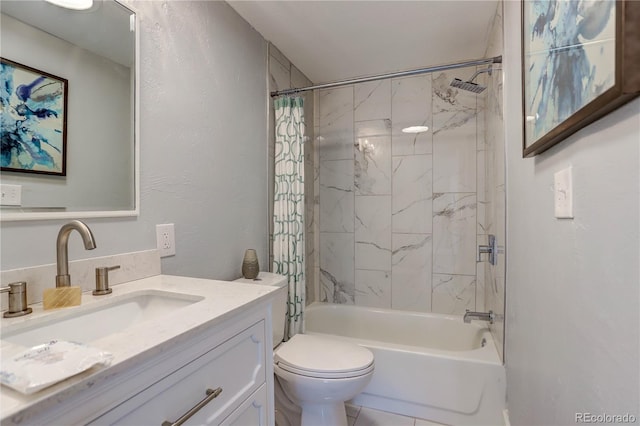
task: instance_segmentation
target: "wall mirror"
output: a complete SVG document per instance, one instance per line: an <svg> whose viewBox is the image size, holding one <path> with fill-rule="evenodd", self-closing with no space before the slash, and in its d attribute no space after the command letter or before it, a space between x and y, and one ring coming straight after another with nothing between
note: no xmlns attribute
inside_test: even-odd
<svg viewBox="0 0 640 426"><path fill-rule="evenodd" d="M129 216L137 215L139 210L138 65L136 19L133 11L114 0L94 0L87 10L74 10L55 5L46 0L1 0L0 50L2 58L2 170L0 174L1 188L20 192L19 204L9 199L2 202L0 217L2 221ZM61 111L51 106L54 92L59 105L65 104L65 125L57 128L49 118L58 117ZM50 173L41 169L64 158L64 172ZM64 148L48 141L61 134ZM52 89L58 82L65 82L65 91ZM38 73L52 78L46 81Z"/></svg>

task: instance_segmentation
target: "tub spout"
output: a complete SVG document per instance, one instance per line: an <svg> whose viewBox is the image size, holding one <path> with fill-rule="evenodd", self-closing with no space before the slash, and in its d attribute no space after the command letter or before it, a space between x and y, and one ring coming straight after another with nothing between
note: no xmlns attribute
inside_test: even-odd
<svg viewBox="0 0 640 426"><path fill-rule="evenodd" d="M470 323L472 319L487 321L491 324L493 324L495 319L495 314L491 310L488 312L478 312L470 311L467 309L464 315L463 319L464 323Z"/></svg>

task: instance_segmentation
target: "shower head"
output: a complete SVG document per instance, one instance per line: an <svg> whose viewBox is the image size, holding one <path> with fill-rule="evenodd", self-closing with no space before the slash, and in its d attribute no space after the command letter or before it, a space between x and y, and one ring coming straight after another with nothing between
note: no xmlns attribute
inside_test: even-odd
<svg viewBox="0 0 640 426"><path fill-rule="evenodd" d="M484 91L487 87L473 82L473 81L479 74L484 73L492 74L492 69L490 65L488 68L481 70L476 71L472 77L467 81L463 81L457 78L455 78L450 84L450 86L458 88L475 93L480 93Z"/></svg>
<svg viewBox="0 0 640 426"><path fill-rule="evenodd" d="M486 87L470 81L465 82L457 78L453 78L455 79L450 83L450 86L475 93L480 93L484 91Z"/></svg>

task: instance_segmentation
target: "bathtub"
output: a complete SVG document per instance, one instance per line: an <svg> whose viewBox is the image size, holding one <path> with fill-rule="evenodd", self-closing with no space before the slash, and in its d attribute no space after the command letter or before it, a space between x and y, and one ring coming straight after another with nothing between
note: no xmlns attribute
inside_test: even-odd
<svg viewBox="0 0 640 426"><path fill-rule="evenodd" d="M460 316L398 311L394 310L322 303L317 302L308 306L305 312L305 333L330 335L335 338L348 340L370 349L375 355L375 371L370 383L359 396L349 402L353 404L451 425L504 425L503 411L506 407L506 383L505 372L490 332L482 323L464 324Z"/></svg>

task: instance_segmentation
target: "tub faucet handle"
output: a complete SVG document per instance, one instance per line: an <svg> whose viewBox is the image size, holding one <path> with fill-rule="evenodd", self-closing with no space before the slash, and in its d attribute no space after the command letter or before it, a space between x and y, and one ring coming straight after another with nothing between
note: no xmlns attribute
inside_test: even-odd
<svg viewBox="0 0 640 426"><path fill-rule="evenodd" d="M494 235L488 235L488 245L479 245L478 248L476 262L482 262L481 255L485 253L489 254L488 260L491 265L497 265L497 258L498 250L496 238Z"/></svg>

